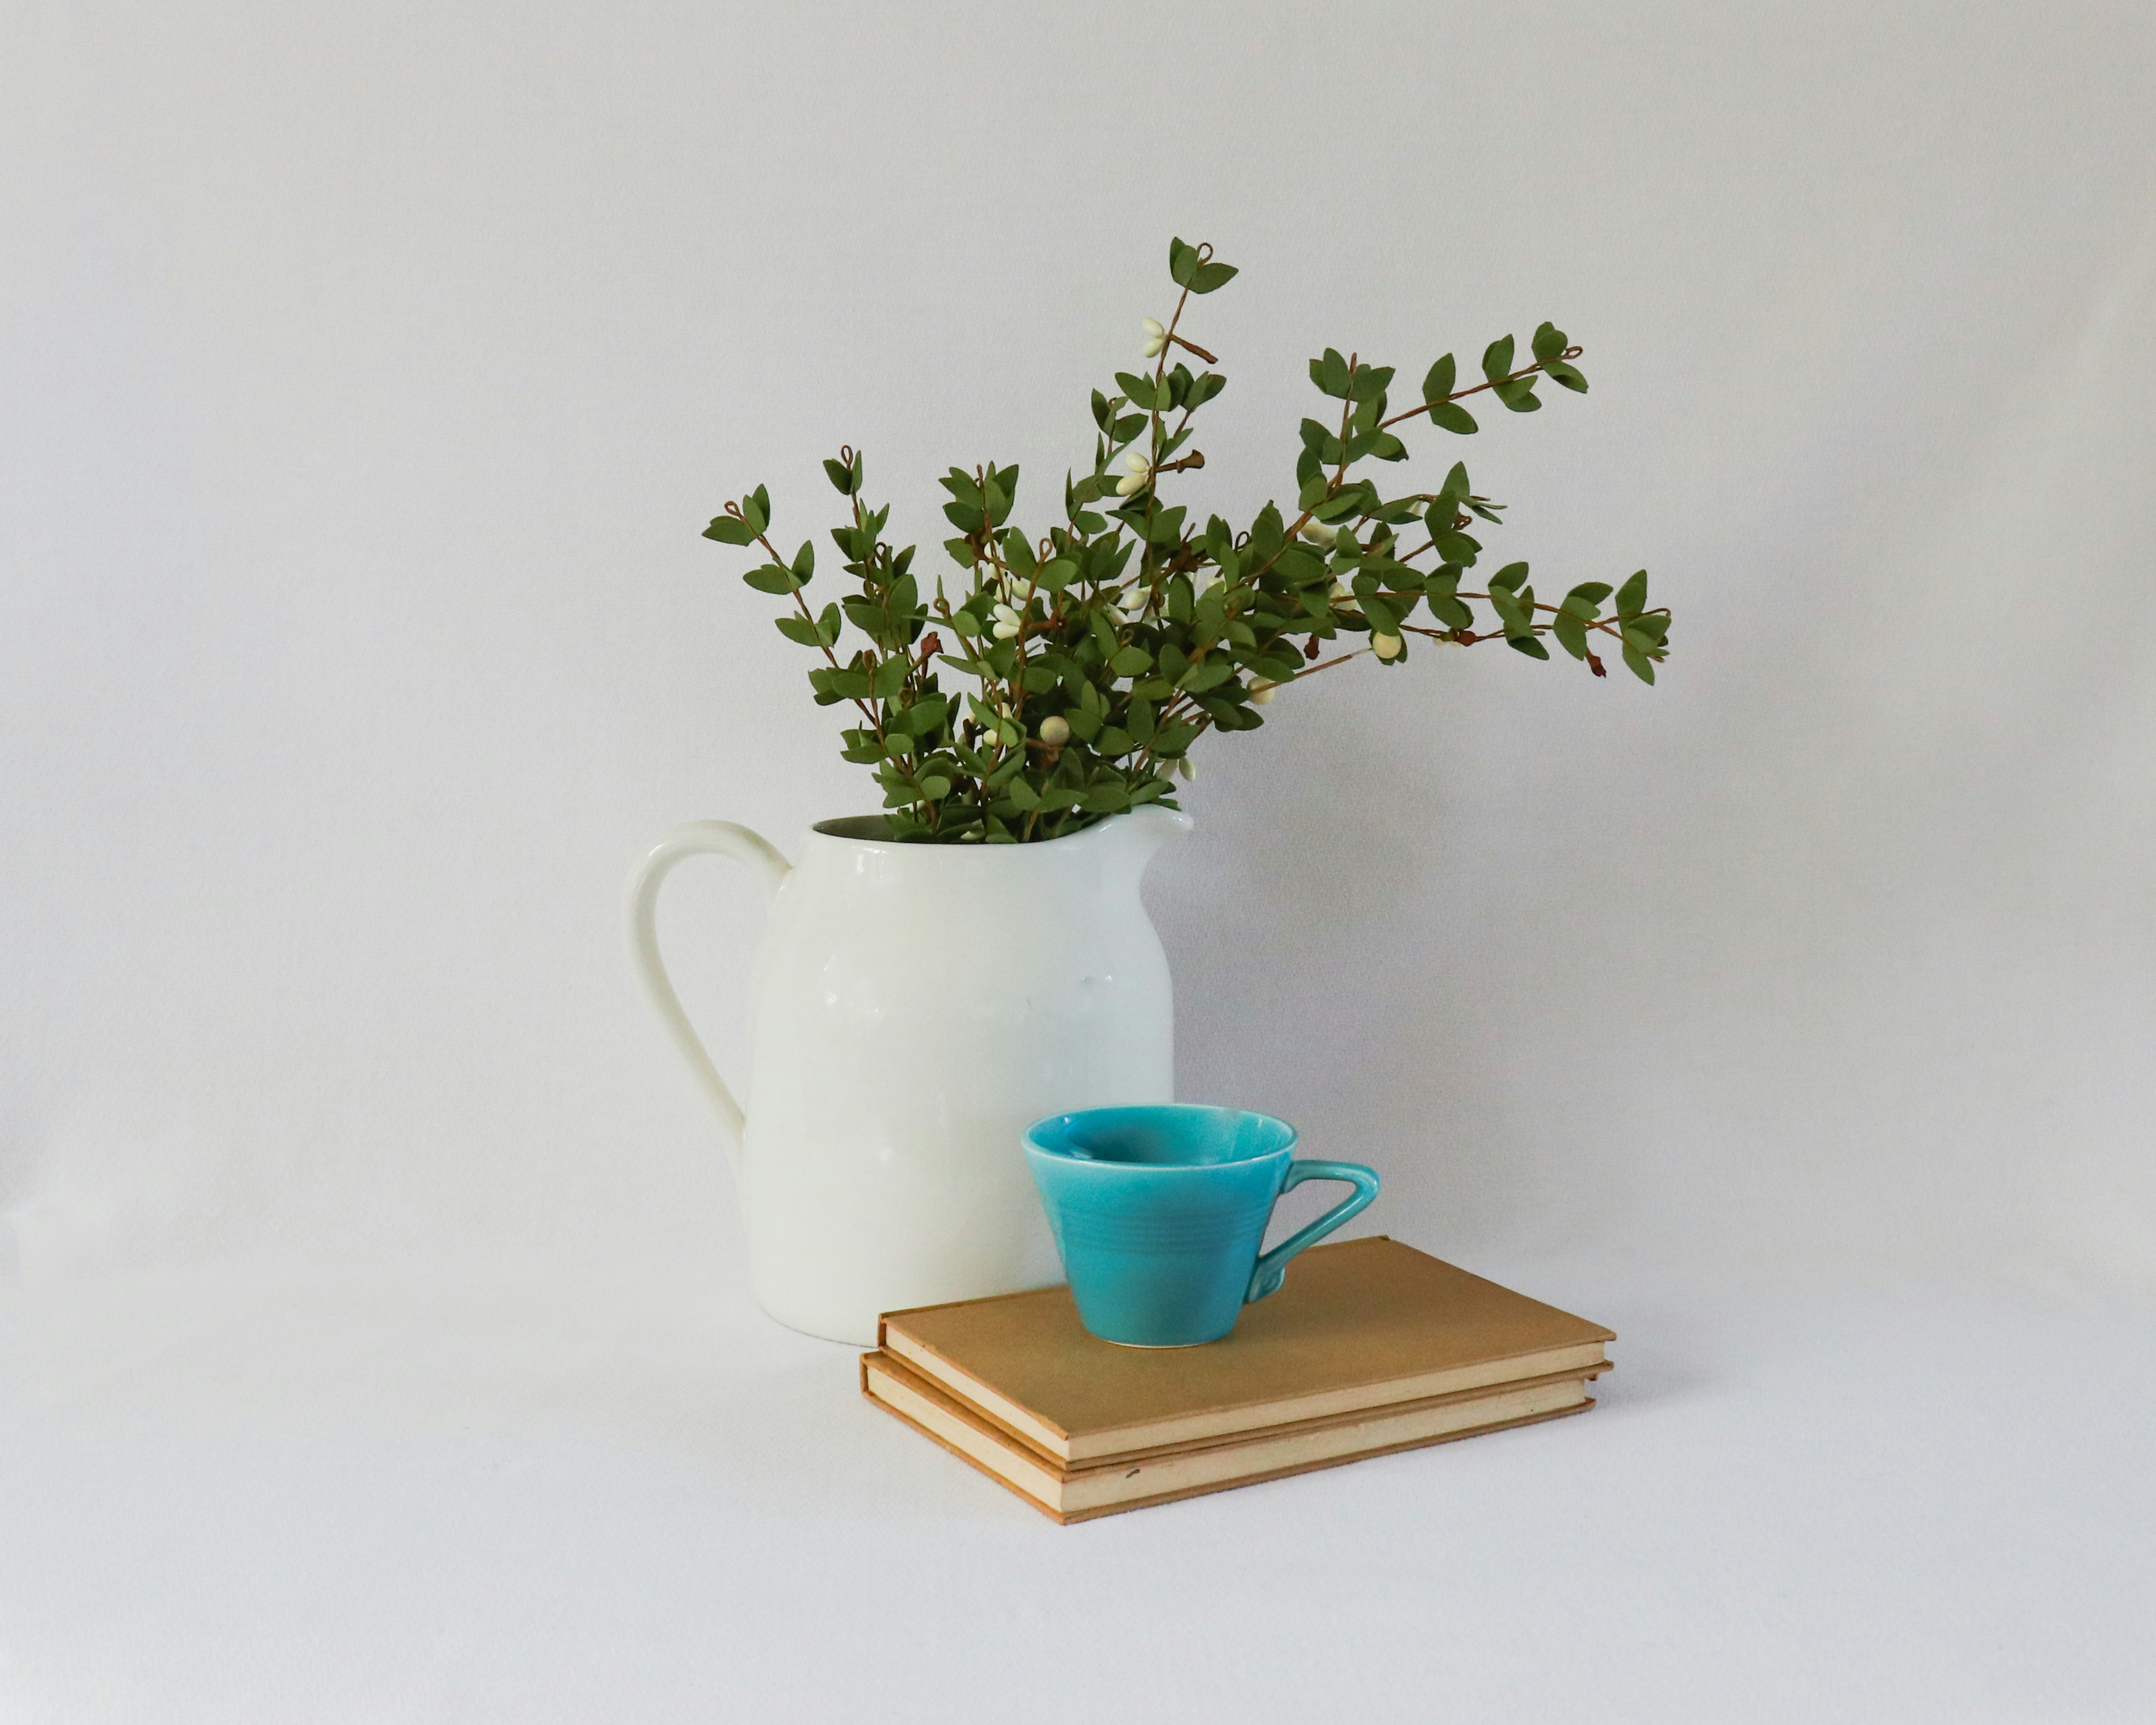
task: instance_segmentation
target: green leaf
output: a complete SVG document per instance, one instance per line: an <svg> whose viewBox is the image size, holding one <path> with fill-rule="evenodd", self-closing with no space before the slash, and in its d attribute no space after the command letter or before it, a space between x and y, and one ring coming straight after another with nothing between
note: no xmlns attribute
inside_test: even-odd
<svg viewBox="0 0 2156 1725"><path fill-rule="evenodd" d="M1471 434L1477 430L1477 423L1468 411L1456 403L1440 402L1430 408L1429 418L1433 424L1459 434Z"/></svg>
<svg viewBox="0 0 2156 1725"><path fill-rule="evenodd" d="M1629 578L1618 590L1614 608L1620 617L1635 616L1645 608L1648 579L1648 572L1643 569Z"/></svg>
<svg viewBox="0 0 2156 1725"><path fill-rule="evenodd" d="M1506 377L1512 370L1514 351L1514 339L1509 335L1489 345L1483 357L1482 366L1486 378L1494 383Z"/></svg>
<svg viewBox="0 0 2156 1725"><path fill-rule="evenodd" d="M773 594L788 594L797 590L801 583L791 572L778 565L769 564L746 572L742 579L755 590Z"/></svg>
<svg viewBox="0 0 2156 1725"><path fill-rule="evenodd" d="M1171 240L1169 259L1172 280L1179 286L1190 286L1195 275L1200 267L1199 251L1177 237Z"/></svg>
<svg viewBox="0 0 2156 1725"><path fill-rule="evenodd" d="M1082 742L1090 742L1097 736L1103 726L1104 720L1101 715L1078 706L1066 710L1063 716L1075 737Z"/></svg>
<svg viewBox="0 0 2156 1725"><path fill-rule="evenodd" d="M792 566L793 573L804 584L812 578L814 566L814 547L812 541L805 541L798 550Z"/></svg>
<svg viewBox="0 0 2156 1725"><path fill-rule="evenodd" d="M1587 393L1589 385L1583 374L1571 363L1560 359L1545 362L1544 373L1563 387L1578 393Z"/></svg>
<svg viewBox="0 0 2156 1725"><path fill-rule="evenodd" d="M1563 609L1552 619L1551 632L1570 655L1577 660L1584 660L1588 651L1586 624L1580 616L1568 609Z"/></svg>
<svg viewBox="0 0 2156 1725"><path fill-rule="evenodd" d="M1311 548L1301 545L1293 545L1280 550L1275 556L1272 572L1291 586L1301 587L1325 578L1327 566Z"/></svg>
<svg viewBox="0 0 2156 1725"><path fill-rule="evenodd" d="M1601 602L1608 597L1612 590L1607 583L1588 582L1575 586L1567 595L1566 606L1571 609L1573 601L1579 601L1588 608L1581 614L1591 619L1596 614Z"/></svg>
<svg viewBox="0 0 2156 1725"><path fill-rule="evenodd" d="M1476 617L1471 607L1449 592L1442 594L1432 592L1426 602L1433 615L1450 629L1472 629Z"/></svg>
<svg viewBox="0 0 2156 1725"><path fill-rule="evenodd" d="M1532 634L1514 635L1508 633L1507 644L1528 656L1547 661L1550 656L1538 638Z"/></svg>
<svg viewBox="0 0 2156 1725"><path fill-rule="evenodd" d="M1067 558L1058 557L1040 565L1034 572L1034 580L1040 588L1051 593L1059 593L1079 575L1078 565Z"/></svg>
<svg viewBox="0 0 2156 1725"><path fill-rule="evenodd" d="M1358 367L1351 387L1351 399L1358 403L1371 403L1383 396L1396 371L1391 367Z"/></svg>
<svg viewBox="0 0 2156 1725"><path fill-rule="evenodd" d="M1029 812L1040 807L1041 799L1039 793L1025 777L1014 777L1003 788L1004 796L1017 805L1022 812Z"/></svg>
<svg viewBox="0 0 2156 1725"><path fill-rule="evenodd" d="M804 646L819 647L824 643L814 621L806 618L788 615L774 619L775 626L789 639Z"/></svg>
<svg viewBox="0 0 2156 1725"><path fill-rule="evenodd" d="M1623 647L1623 657L1626 665L1642 680L1651 685L1656 681L1656 675L1653 663L1646 655L1628 643Z"/></svg>
<svg viewBox="0 0 2156 1725"><path fill-rule="evenodd" d="M713 519L701 536L722 543L737 546L747 546L754 542L757 535L746 521L730 516L722 515Z"/></svg>
<svg viewBox="0 0 2156 1725"><path fill-rule="evenodd" d="M1216 290L1235 277L1239 272L1238 269L1217 261L1209 261L1199 266L1192 276L1189 285L1192 292L1196 295L1206 295Z"/></svg>
<svg viewBox="0 0 2156 1725"><path fill-rule="evenodd" d="M1217 726L1224 731L1247 731L1261 727L1265 721L1261 715L1250 706L1207 697L1202 704L1212 713Z"/></svg>
<svg viewBox="0 0 2156 1725"><path fill-rule="evenodd" d="M1373 594L1359 598L1358 602L1372 629L1383 634L1399 634L1406 612L1399 603Z"/></svg>
<svg viewBox="0 0 2156 1725"><path fill-rule="evenodd" d="M1547 366L1550 362L1561 359L1564 349L1568 344L1564 334L1548 321L1544 321L1537 328L1532 340L1532 348L1536 360Z"/></svg>
<svg viewBox="0 0 2156 1725"><path fill-rule="evenodd" d="M1520 379L1496 384L1492 392L1507 408L1515 412L1526 413L1539 410L1541 404L1540 399L1534 395L1532 379Z"/></svg>
<svg viewBox="0 0 2156 1725"><path fill-rule="evenodd" d="M1178 687L1188 693L1198 694L1214 689L1230 680L1235 675L1233 664L1217 658L1212 658L1187 669L1177 680Z"/></svg>
<svg viewBox="0 0 2156 1725"><path fill-rule="evenodd" d="M766 488L760 485L750 496L742 500L742 513L755 533L760 534L767 530L771 520L770 503Z"/></svg>
<svg viewBox="0 0 2156 1725"><path fill-rule="evenodd" d="M1165 382L1158 392L1151 380L1130 372L1117 372L1115 380L1128 398L1132 406L1148 412L1167 404L1167 392Z"/></svg>
<svg viewBox="0 0 2156 1725"><path fill-rule="evenodd" d="M1341 399L1348 398L1350 385L1350 375L1347 360L1336 350L1328 347L1321 357L1309 361L1309 372L1312 382L1327 396Z"/></svg>
<svg viewBox="0 0 2156 1725"><path fill-rule="evenodd" d="M1502 588L1516 593L1527 578L1530 571L1529 564L1525 562L1517 562L1505 566L1489 578L1489 583L1493 591Z"/></svg>
<svg viewBox="0 0 2156 1725"><path fill-rule="evenodd" d="M1119 677L1135 678L1152 668L1153 662L1152 656L1142 647L1133 644L1121 648L1108 662L1110 667Z"/></svg>
<svg viewBox="0 0 2156 1725"><path fill-rule="evenodd" d="M835 459L826 459L822 465L831 483L841 495L852 495L854 479L853 470L848 465Z"/></svg>
<svg viewBox="0 0 2156 1725"><path fill-rule="evenodd" d="M1423 399L1433 403L1443 401L1453 393L1456 381L1456 364L1453 356L1448 352L1433 364L1426 376L1422 387Z"/></svg>

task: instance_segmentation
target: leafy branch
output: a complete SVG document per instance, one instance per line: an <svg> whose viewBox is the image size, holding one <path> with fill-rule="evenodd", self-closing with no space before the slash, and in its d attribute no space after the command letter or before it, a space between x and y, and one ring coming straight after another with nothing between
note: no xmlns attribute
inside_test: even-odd
<svg viewBox="0 0 2156 1725"><path fill-rule="evenodd" d="M1609 647L1645 682L1667 656L1670 613L1649 607L1645 570L1617 584L1582 581L1553 602L1537 598L1526 562L1506 563L1471 592L1462 584L1484 554L1476 524L1502 525L1503 506L1473 490L1464 464L1453 463L1439 488L1387 499L1359 465L1409 459L1394 428L1419 418L1456 436L1480 429L1464 401L1486 393L1514 413L1539 410L1541 381L1584 393L1578 347L1547 321L1535 331L1524 365L1509 334L1485 348L1481 381L1462 386L1454 355L1441 356L1424 375L1418 404L1389 413L1393 370L1329 348L1308 364L1312 382L1338 413L1301 422L1294 516L1270 502L1240 531L1214 514L1201 526L1161 495L1163 481L1206 465L1193 440L1194 415L1227 387L1216 357L1182 331L1192 300L1218 290L1238 273L1202 246L1175 239L1168 259L1178 295L1167 322L1142 321L1143 372L1116 373L1115 393L1091 393L1096 444L1089 472L1065 475L1063 519L1035 537L1011 524L1019 470L988 463L946 474L947 553L957 570L923 593L911 546L895 552L882 536L890 511L864 502L864 458L849 445L824 467L852 517L830 532L857 590L815 612L803 594L816 572L813 542L787 560L769 538L771 506L763 486L726 506L705 536L763 551L769 560L744 576L751 587L793 602L776 627L823 658L808 678L819 705L850 703L862 722L843 732L845 758L872 767L896 836L946 842L1017 842L1053 838L1150 801L1173 807L1175 778L1191 777L1190 748L1205 732L1254 730L1280 690L1366 655L1389 669L1408 660L1411 639L1466 646L1495 640L1547 661L1547 636L1599 678ZM945 669L971 682L957 695L942 686ZM1412 524L1425 536L1404 550L1400 531ZM1327 658L1326 644L1364 642ZM862 640L840 657L849 628Z"/></svg>

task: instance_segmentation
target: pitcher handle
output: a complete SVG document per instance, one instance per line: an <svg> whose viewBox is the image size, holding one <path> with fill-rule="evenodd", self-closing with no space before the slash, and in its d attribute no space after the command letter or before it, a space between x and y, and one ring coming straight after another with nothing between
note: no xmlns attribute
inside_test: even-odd
<svg viewBox="0 0 2156 1725"><path fill-rule="evenodd" d="M742 1110L725 1084L681 1005L665 969L658 944L654 916L662 882L677 863L694 855L718 855L750 865L768 894L774 893L790 868L785 859L768 841L746 827L721 820L687 823L674 830L651 851L629 879L624 900L630 957L649 1000L720 1114L730 1159L738 1167L744 1122Z"/></svg>
<svg viewBox="0 0 2156 1725"><path fill-rule="evenodd" d="M1354 1185L1356 1192L1256 1260L1245 1301L1249 1304L1272 1294L1282 1285L1286 1261L1366 1209L1378 1194L1380 1181L1375 1171L1362 1165L1338 1162L1298 1160L1291 1163L1281 1189L1283 1193L1309 1179L1336 1180Z"/></svg>

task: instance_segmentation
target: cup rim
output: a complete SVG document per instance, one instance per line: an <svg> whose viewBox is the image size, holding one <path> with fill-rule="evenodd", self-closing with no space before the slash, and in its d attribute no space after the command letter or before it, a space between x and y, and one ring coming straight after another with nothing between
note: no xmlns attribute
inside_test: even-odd
<svg viewBox="0 0 2156 1725"><path fill-rule="evenodd" d="M1292 1156L1300 1141L1299 1130L1288 1122L1256 1110L1196 1102L1166 1102L1115 1105L1068 1111L1036 1121L1027 1127L1022 1140L1027 1153L1051 1158L1064 1165L1168 1175L1203 1173L1213 1169L1241 1167L1281 1156ZM1229 1160L1200 1163L1140 1163L1114 1161L1073 1154L1070 1151L1040 1142L1034 1136L1041 1127L1089 1116L1141 1111L1239 1116L1268 1122L1284 1129L1288 1136L1286 1142L1269 1150Z"/></svg>

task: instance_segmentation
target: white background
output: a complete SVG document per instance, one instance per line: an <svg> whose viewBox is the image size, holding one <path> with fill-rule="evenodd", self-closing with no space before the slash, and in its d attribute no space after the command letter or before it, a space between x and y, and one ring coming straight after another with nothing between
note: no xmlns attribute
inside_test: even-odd
<svg viewBox="0 0 2156 1725"><path fill-rule="evenodd" d="M2154 487L2156 25L2143 6L961 7L0 4L0 1721L1433 1717L2148 1718L2149 1319L2156 1315ZM932 567L944 467L1014 459L1043 526L1091 444L1085 391L1135 360L1137 318L1167 312L1172 232L1243 268L1190 323L1229 375L1188 500L1242 520L1291 483L1307 357L1329 343L1403 372L1553 318L1582 344L1593 393L1412 445L1513 506L1493 546L1555 588L1648 567L1677 625L1658 688L1487 649L1343 668L1281 697L1262 732L1201 747L1196 836L1156 862L1148 896L1177 972L1181 1093L1271 1110L1386 1178L1378 1227L1613 1324L1620 1368L1592 1418L1060 1532L858 1402L849 1357L754 1313L713 1126L633 991L617 928L620 878L678 820L739 819L778 840L875 802L731 552L696 536L726 497L767 482L789 547L834 518L819 459L849 440ZM670 888L665 933L724 1064L752 920L716 865Z"/></svg>

